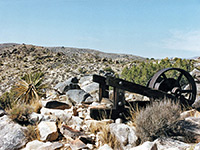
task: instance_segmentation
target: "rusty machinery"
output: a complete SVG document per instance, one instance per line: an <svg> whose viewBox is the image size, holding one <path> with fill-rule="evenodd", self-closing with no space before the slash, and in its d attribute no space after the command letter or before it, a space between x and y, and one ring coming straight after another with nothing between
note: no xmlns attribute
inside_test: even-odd
<svg viewBox="0 0 200 150"><path fill-rule="evenodd" d="M176 68L167 68L159 71L151 78L147 84L147 86L143 86L135 83L126 81L122 79L116 78L111 76L107 76L93 75L93 81L99 83L99 102L101 102L102 98L109 98L109 87L112 87L113 91L113 108L90 108L90 116L95 119L110 118L114 119L121 118L125 120L129 114L130 110L130 107L128 109L127 104L132 106L132 108L139 107L143 107L150 103L151 101L160 99L169 98L180 102L183 107L191 106L194 102L196 98L196 85L194 80L192 76L186 71L182 69ZM127 102L125 99L125 91L126 91L138 94L149 97L150 101L135 101Z"/></svg>

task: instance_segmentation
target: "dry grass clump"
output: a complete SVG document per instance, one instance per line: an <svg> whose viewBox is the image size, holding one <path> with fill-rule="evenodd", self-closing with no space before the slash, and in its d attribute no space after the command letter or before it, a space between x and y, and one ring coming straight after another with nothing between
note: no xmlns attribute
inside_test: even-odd
<svg viewBox="0 0 200 150"><path fill-rule="evenodd" d="M17 105L11 109L9 111L10 118L14 121L19 122L17 123L22 124L24 125L29 124L29 123L28 119L30 114L34 111L34 108L28 105L23 104L21 105Z"/></svg>
<svg viewBox="0 0 200 150"><path fill-rule="evenodd" d="M108 124L105 122L95 121L97 122L93 122L90 124L90 128L89 129L91 133L96 134L96 133L102 131L100 130L104 130L102 129Z"/></svg>
<svg viewBox="0 0 200 150"><path fill-rule="evenodd" d="M98 139L100 143L98 144L101 144L97 146L101 146L100 145L108 144L111 148L120 150L121 148L120 144L117 140L116 136L110 132L110 130L109 123L107 122L102 121L99 121L91 123L90 128L90 132L94 134L98 134L99 139Z"/></svg>
<svg viewBox="0 0 200 150"><path fill-rule="evenodd" d="M141 109L137 115L134 120L134 122L136 126L136 133L139 138L140 138L141 142L142 143L146 141L152 141L160 137L167 137L169 136L170 126L171 126L179 120L180 120L180 115L181 109L179 104L171 101L172 100L167 100L165 99L158 102L152 102L151 105L147 106L145 109Z"/></svg>
<svg viewBox="0 0 200 150"><path fill-rule="evenodd" d="M28 137L28 141L39 140L40 140L40 136L39 132L37 128L37 126L29 125L27 127L26 133L25 131L26 137Z"/></svg>
<svg viewBox="0 0 200 150"><path fill-rule="evenodd" d="M36 101L32 103L31 102L31 106L34 108L34 112L39 113L40 113L41 107L42 109L42 105L41 101Z"/></svg>
<svg viewBox="0 0 200 150"><path fill-rule="evenodd" d="M106 125L102 127L100 131L99 138L100 141L102 145L107 144L112 148L115 149L120 150L121 148L120 142L118 141L115 135L111 133L109 125Z"/></svg>

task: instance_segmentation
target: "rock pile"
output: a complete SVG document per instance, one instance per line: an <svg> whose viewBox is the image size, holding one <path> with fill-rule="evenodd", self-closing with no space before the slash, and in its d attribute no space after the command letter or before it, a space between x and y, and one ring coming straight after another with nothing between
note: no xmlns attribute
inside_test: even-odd
<svg viewBox="0 0 200 150"><path fill-rule="evenodd" d="M182 134L190 134L194 136L196 140L194 144L189 143L182 142L184 137L179 140L172 137L166 138L159 138L152 142L148 141L138 146L138 138L136 134L136 128L128 124L124 123L119 119L115 120L107 119L99 121L93 120L90 116L90 107L95 106L107 107L107 105L98 102L98 84L94 83L91 76L84 76L79 78L71 78L54 86L54 90L47 92L47 97L41 101L43 106L39 113L33 113L29 115L29 120L30 124L37 125L38 135L39 133L39 139L28 142L28 136L26 133L27 128L20 125L10 120L5 111L1 110L0 125L0 132L2 136L0 143L0 150L9 149L9 150L22 148L24 150L39 150L43 149L54 150L59 149L63 150L96 149L101 150L106 149L111 150L117 148L112 148L108 141L102 141L106 139L108 140L111 135L115 137L115 141L110 142L115 142L120 146L119 149L126 150L172 150L170 149L179 150L183 150L191 148L198 149L200 144L195 144L196 143L200 142L200 112L194 109L186 111L181 114L182 121L178 129L183 131L181 136L185 136ZM105 131L103 130L109 128Z"/></svg>

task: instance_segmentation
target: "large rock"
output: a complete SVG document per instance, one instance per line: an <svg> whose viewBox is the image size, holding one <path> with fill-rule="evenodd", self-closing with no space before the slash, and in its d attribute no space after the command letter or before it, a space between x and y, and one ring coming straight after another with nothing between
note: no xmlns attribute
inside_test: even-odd
<svg viewBox="0 0 200 150"><path fill-rule="evenodd" d="M48 142L42 142L37 140L33 140L35 141L32 141L28 143L27 144L25 148L21 150L55 150L60 148L63 147L63 144L58 142L52 142L54 143Z"/></svg>
<svg viewBox="0 0 200 150"><path fill-rule="evenodd" d="M71 78L61 83L58 83L54 88L54 90L58 91L60 94L63 94L69 90L74 89L80 89L79 85L78 84L78 80L75 76L74 78Z"/></svg>
<svg viewBox="0 0 200 150"><path fill-rule="evenodd" d="M61 109L62 110L71 108L71 106L69 104L58 101L54 101L56 100L52 101L49 101L47 102L45 107L47 108L54 109Z"/></svg>
<svg viewBox="0 0 200 150"><path fill-rule="evenodd" d="M190 147L190 144L187 144L183 142L176 140L175 140L168 138L160 138L156 140L153 142L157 145L157 149L160 150L185 150Z"/></svg>
<svg viewBox="0 0 200 150"><path fill-rule="evenodd" d="M131 127L127 125L120 123L114 123L110 124L110 129L111 133L113 133L116 137L119 142L120 142L122 147L126 147L124 148L126 149L136 146L136 142L138 138L137 137L135 133L135 131L134 127Z"/></svg>
<svg viewBox="0 0 200 150"><path fill-rule="evenodd" d="M38 128L40 135L40 140L45 141L53 141L57 139L58 138L58 134L57 127L55 122L42 121L38 126Z"/></svg>
<svg viewBox="0 0 200 150"><path fill-rule="evenodd" d="M200 143L197 144L197 146L196 144L193 150L200 150Z"/></svg>
<svg viewBox="0 0 200 150"><path fill-rule="evenodd" d="M196 82L200 81L200 70L199 70L195 68L194 70L189 73L193 76L193 78L196 80L194 81L198 81Z"/></svg>
<svg viewBox="0 0 200 150"><path fill-rule="evenodd" d="M5 116L0 117L0 133L1 137L0 144L0 150L10 150L19 149L24 146L27 142L27 138L25 134L26 130L27 129L23 127L18 124L14 123L11 119L9 119L7 115L3 115Z"/></svg>
<svg viewBox="0 0 200 150"><path fill-rule="evenodd" d="M197 89L197 95L200 95L200 70L196 69L194 69L194 70L189 73L193 76L193 77L196 83Z"/></svg>
<svg viewBox="0 0 200 150"><path fill-rule="evenodd" d="M99 88L99 84L94 82L91 83L82 87L83 90L91 94L96 93L94 92L98 92Z"/></svg>
<svg viewBox="0 0 200 150"><path fill-rule="evenodd" d="M93 82L92 79L93 81L93 76L89 75L88 76L84 76L80 78L79 82L81 89L85 86Z"/></svg>
<svg viewBox="0 0 200 150"><path fill-rule="evenodd" d="M164 139L159 138L152 142L147 141L143 143L143 144L136 147L131 148L130 150L185 150L190 147L190 144L186 144L186 143L175 140L168 138L162 138Z"/></svg>
<svg viewBox="0 0 200 150"><path fill-rule="evenodd" d="M130 150L158 150L157 147L157 145L153 142L147 141L143 143L143 144L136 147L131 148Z"/></svg>
<svg viewBox="0 0 200 150"><path fill-rule="evenodd" d="M68 98L73 104L74 105L78 103L84 103L82 102L87 103L92 103L93 101L93 100L89 93L88 93L81 89L77 90L70 90L66 92L66 94Z"/></svg>
<svg viewBox="0 0 200 150"><path fill-rule="evenodd" d="M44 107L40 110L41 112L41 114L45 116L46 115L50 116L54 116L55 118L60 120L61 121L67 121L71 119L72 115L72 113L68 113L68 111L66 110L62 110L54 109L44 108ZM42 120L47 120L45 118Z"/></svg>

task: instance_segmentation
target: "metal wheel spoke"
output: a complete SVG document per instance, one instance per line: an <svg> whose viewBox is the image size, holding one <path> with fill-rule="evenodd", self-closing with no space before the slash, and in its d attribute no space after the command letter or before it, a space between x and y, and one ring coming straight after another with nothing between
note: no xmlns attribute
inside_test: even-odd
<svg viewBox="0 0 200 150"><path fill-rule="evenodd" d="M183 73L181 73L178 78L176 82L179 83L183 75Z"/></svg>
<svg viewBox="0 0 200 150"><path fill-rule="evenodd" d="M181 90L181 93L192 93L194 91L192 90Z"/></svg>
<svg viewBox="0 0 200 150"><path fill-rule="evenodd" d="M165 74L163 72L162 76L165 81L167 78Z"/></svg>

